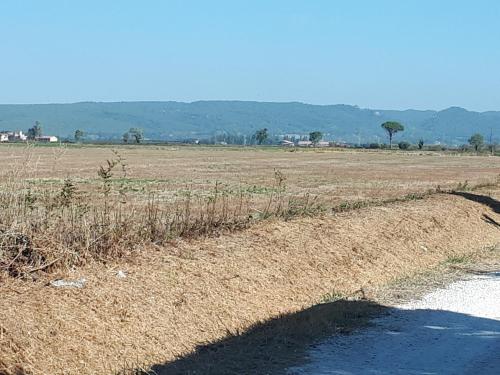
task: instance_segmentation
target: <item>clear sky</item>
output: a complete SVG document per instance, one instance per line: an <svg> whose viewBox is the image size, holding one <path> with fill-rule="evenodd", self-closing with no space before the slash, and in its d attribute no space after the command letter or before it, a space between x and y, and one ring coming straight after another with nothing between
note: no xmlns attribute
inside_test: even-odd
<svg viewBox="0 0 500 375"><path fill-rule="evenodd" d="M188 101L220 99L274 101L299 101L317 104L355 104L363 107L389 109L441 109L454 105L474 110L500 110L500 1L496 0L239 0L107 0L0 0L0 103L37 103L91 101L168 100Z"/></svg>

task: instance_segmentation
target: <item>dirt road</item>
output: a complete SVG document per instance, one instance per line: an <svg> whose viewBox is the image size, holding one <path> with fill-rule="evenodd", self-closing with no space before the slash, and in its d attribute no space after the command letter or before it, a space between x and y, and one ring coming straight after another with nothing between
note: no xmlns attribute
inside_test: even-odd
<svg viewBox="0 0 500 375"><path fill-rule="evenodd" d="M386 316L374 320L374 326L349 336L334 337L312 349L310 353L310 362L302 367L289 369L288 373L296 375L321 374L439 374L500 374L500 271L478 276L451 284L447 288L438 290L427 295L423 298L395 308Z"/></svg>

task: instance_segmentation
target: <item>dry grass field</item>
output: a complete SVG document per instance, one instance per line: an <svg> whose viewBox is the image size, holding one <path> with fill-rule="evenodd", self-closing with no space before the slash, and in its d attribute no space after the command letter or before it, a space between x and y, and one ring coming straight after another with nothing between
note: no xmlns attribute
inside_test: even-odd
<svg viewBox="0 0 500 375"><path fill-rule="evenodd" d="M424 152L403 152L308 149L203 147L131 146L104 147L90 146L41 146L5 145L0 148L0 157L4 166L0 173L0 230L1 236L0 269L16 276L36 276L36 271L81 264L89 258L108 259L123 255L145 243L161 244L178 237L187 237L245 227L254 222L273 217L289 218L297 216L361 206L367 203L419 197L430 192L455 188L460 185L461 189L497 181L500 169L500 158L494 157Z"/></svg>
<svg viewBox="0 0 500 375"><path fill-rule="evenodd" d="M256 196L268 194L274 185L274 170L280 170L286 179L287 194L300 195L306 194L319 195L326 201L333 204L347 200L359 199L388 198L425 190L436 186L451 187L466 180L473 184L488 181L498 176L500 169L500 158L430 152L405 152L311 149L294 151L280 148L180 147L144 146L116 146L115 150L125 159L127 171L126 179L120 178L119 183L125 181L129 192L161 191L173 199L188 191L193 194L206 195L218 182L229 191L235 193L241 189ZM3 163L3 172L12 167L35 183L61 186L64 179L70 177L82 185L99 183L97 173L99 166L116 157L111 151L112 147L37 147L1 146L0 159ZM122 177L119 171L115 171L115 177Z"/></svg>
<svg viewBox="0 0 500 375"><path fill-rule="evenodd" d="M320 332L332 333L343 329L339 315L348 320L363 315L368 309L358 307L349 313L342 310L345 306L314 309L315 320L307 312L299 323L294 315L316 304L386 284L498 244L500 219L498 181L500 157L434 153L338 150L288 150L271 148L161 147L154 146L106 147L23 147L0 146L0 158L5 166L0 175L0 374L113 374L122 369L157 364L161 374L235 373L235 366L262 366L246 373L261 373L265 369L287 365L304 354L298 349L290 360L290 347L304 347ZM73 280L84 278L88 281L83 289L52 288L48 282L59 278ZM272 321L287 322L285 326L272 324L279 332L267 331L273 339L259 329ZM456 188L461 194L447 194ZM121 269L126 277L116 277ZM298 335L289 332L294 326Z"/></svg>

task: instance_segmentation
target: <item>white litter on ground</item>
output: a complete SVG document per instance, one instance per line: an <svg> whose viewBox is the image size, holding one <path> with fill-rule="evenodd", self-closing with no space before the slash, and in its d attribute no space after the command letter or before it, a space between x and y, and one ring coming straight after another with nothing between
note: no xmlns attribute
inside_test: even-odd
<svg viewBox="0 0 500 375"><path fill-rule="evenodd" d="M82 288L86 285L86 280L87 279L83 278L81 279L72 281L70 280L66 280L60 279L52 281L49 283L54 287L63 287Z"/></svg>
<svg viewBox="0 0 500 375"><path fill-rule="evenodd" d="M430 293L423 298L392 309L389 314L374 320L374 326L349 336L334 336L309 351L309 363L288 370L288 374L302 375L351 374L450 374L465 374L500 375L500 273L491 273L451 284L446 288Z"/></svg>
<svg viewBox="0 0 500 375"><path fill-rule="evenodd" d="M116 277L121 278L126 278L127 276L127 275L126 271L120 270L116 272Z"/></svg>

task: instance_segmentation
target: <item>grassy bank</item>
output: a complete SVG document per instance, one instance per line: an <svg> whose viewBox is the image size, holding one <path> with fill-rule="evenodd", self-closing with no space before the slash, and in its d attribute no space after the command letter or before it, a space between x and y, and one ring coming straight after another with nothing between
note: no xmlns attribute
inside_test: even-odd
<svg viewBox="0 0 500 375"><path fill-rule="evenodd" d="M168 246L143 246L140 256L86 264L71 271L57 272L50 278L87 279L86 287L79 289L60 289L46 286L44 281L29 283L12 278L5 280L0 286L3 298L0 303L1 339L0 363L11 372L18 364L29 374L83 374L110 373L142 363L146 365L168 365L187 357L200 345L211 345L231 337L235 340L257 324L298 312L337 296L356 295L433 267L449 260L463 259L479 249L491 246L498 242L498 189L487 188L461 195L438 194L382 206L367 206L348 212L308 217L299 217L286 221L274 219L256 223L249 228L215 237L171 241ZM273 357L258 357L266 354L257 350L253 361L273 361ZM116 276L120 269L127 275L124 279Z"/></svg>

